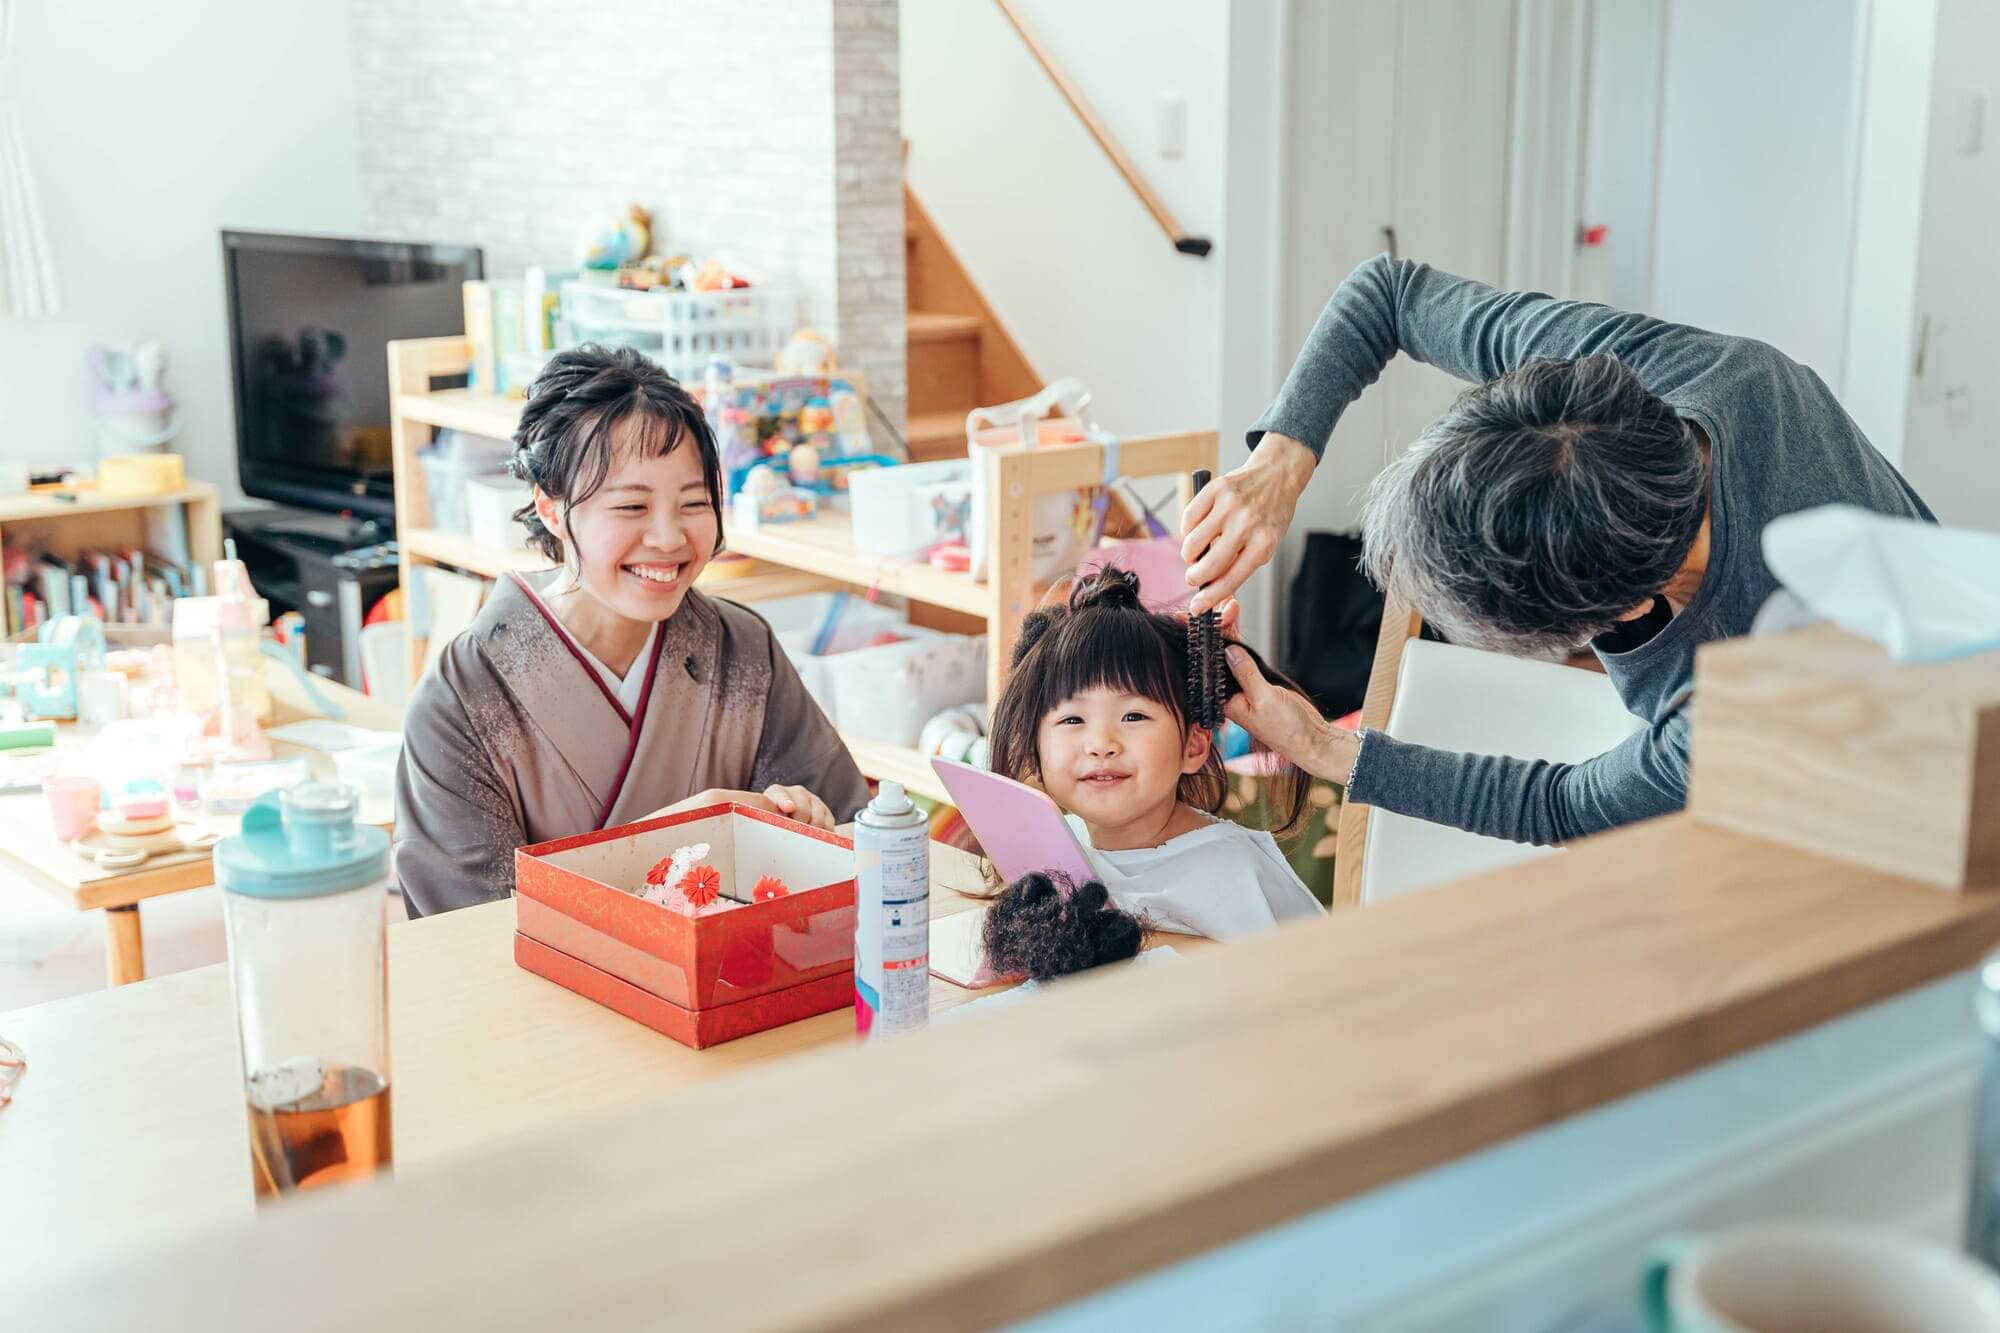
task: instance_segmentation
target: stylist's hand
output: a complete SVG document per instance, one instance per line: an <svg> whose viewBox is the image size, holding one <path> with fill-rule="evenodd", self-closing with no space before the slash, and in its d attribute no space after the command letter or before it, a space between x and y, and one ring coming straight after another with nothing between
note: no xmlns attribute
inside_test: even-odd
<svg viewBox="0 0 2000 1333"><path fill-rule="evenodd" d="M1188 562L1187 581L1197 590L1188 608L1191 615L1217 608L1275 554L1317 462L1307 445L1282 434L1266 433L1245 463L1214 481L1194 498L1183 514L1183 559Z"/></svg>
<svg viewBox="0 0 2000 1333"><path fill-rule="evenodd" d="M1227 661L1241 691L1226 702L1225 717L1241 726L1263 745L1308 772L1344 786L1350 778L1360 737L1323 719L1306 696L1266 680L1246 651L1233 645L1227 649Z"/></svg>
<svg viewBox="0 0 2000 1333"><path fill-rule="evenodd" d="M649 818L722 804L732 803L798 820L827 831L834 830L835 822L829 808L818 798L803 787L774 785L759 793L730 789L709 789L656 811Z"/></svg>

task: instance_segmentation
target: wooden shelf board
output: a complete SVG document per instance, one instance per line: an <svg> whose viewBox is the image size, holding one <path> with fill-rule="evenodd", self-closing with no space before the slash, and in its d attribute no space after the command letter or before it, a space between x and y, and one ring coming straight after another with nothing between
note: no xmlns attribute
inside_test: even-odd
<svg viewBox="0 0 2000 1333"><path fill-rule="evenodd" d="M467 389L446 389L428 393L398 395L396 411L405 419L504 440L511 438L518 424L524 401Z"/></svg>
<svg viewBox="0 0 2000 1333"><path fill-rule="evenodd" d="M900 783L912 794L949 804L950 798L927 758L918 750L868 739L843 732L841 737L864 775L877 780L892 780Z"/></svg>
<svg viewBox="0 0 2000 1333"><path fill-rule="evenodd" d="M551 563L539 553L527 547L504 550L487 545L467 536L436 529L420 528L399 534L399 544L411 557L429 563L446 565L491 579L511 571L530 572L552 568Z"/></svg>
<svg viewBox="0 0 2000 1333"><path fill-rule="evenodd" d="M980 616L991 616L995 599L991 587L975 582L969 575L941 572L920 561L864 555L854 549L850 519L843 514L829 514L803 522L733 529L727 534L730 549L756 558L814 572L861 588L878 587L883 592Z"/></svg>
<svg viewBox="0 0 2000 1333"><path fill-rule="evenodd" d="M194 482L176 490L153 495L135 496L103 496L89 490L78 492L74 500L59 500L44 492L0 498L0 523L14 523L67 518L78 514L138 510L214 500L218 492L211 483Z"/></svg>

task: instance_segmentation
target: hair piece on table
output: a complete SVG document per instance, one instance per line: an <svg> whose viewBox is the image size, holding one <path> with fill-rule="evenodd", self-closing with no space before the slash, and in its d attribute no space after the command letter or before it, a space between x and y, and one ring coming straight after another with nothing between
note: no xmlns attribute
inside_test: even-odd
<svg viewBox="0 0 2000 1333"><path fill-rule="evenodd" d="M1036 873L1020 877L1000 893L989 908L982 929L982 941L988 965L1002 976L1025 975L1038 982L1078 972L1106 963L1128 960L1140 953L1147 931L1140 919L1112 904L1106 887L1094 880L1073 889L1065 877Z"/></svg>

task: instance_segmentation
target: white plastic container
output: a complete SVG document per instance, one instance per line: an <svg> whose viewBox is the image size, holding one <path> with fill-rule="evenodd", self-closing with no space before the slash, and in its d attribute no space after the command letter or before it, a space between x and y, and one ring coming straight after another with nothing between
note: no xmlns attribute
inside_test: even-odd
<svg viewBox="0 0 2000 1333"><path fill-rule="evenodd" d="M982 636L951 635L915 625L901 625L895 631L907 637L901 642L834 653L817 658L819 682L827 697L823 707L841 731L864 739L905 747L916 747L926 721L942 710L957 705L980 702L984 699L987 640Z"/></svg>
<svg viewBox="0 0 2000 1333"><path fill-rule="evenodd" d="M308 783L258 796L243 817L241 834L218 845L213 862L223 901L251 1136L254 1188L258 1199L329 1185L390 1169L392 1154L385 928L390 852L386 833L356 824L357 793L338 784Z"/></svg>
<svg viewBox="0 0 2000 1333"><path fill-rule="evenodd" d="M512 449L511 443L446 429L433 444L419 451L417 456L423 472L432 528L464 536L471 533L465 488L470 478L502 478Z"/></svg>
<svg viewBox="0 0 2000 1333"><path fill-rule="evenodd" d="M739 363L772 364L796 326L796 293L788 287L768 285L705 293L662 290L643 292L572 280L561 287L561 308L566 346L592 342L631 346L643 351L682 383L698 383L712 357L719 354Z"/></svg>
<svg viewBox="0 0 2000 1333"><path fill-rule="evenodd" d="M850 594L825 655L815 656L811 650L836 594L823 592L759 603L755 607L771 623L778 642L792 662L812 698L835 724L839 726L836 702L827 664L854 651L870 651L864 646L885 632L904 634L911 630L900 610L866 602L861 596Z"/></svg>
<svg viewBox="0 0 2000 1333"><path fill-rule="evenodd" d="M526 531L514 517L515 512L532 499L533 487L529 483L503 476L467 477L465 484L466 508L470 536L481 545L500 550L515 550L526 546Z"/></svg>
<svg viewBox="0 0 2000 1333"><path fill-rule="evenodd" d="M969 534L973 486L971 463L958 459L880 468L854 473L848 483L853 541L858 553L887 558L914 558L942 542L965 542Z"/></svg>

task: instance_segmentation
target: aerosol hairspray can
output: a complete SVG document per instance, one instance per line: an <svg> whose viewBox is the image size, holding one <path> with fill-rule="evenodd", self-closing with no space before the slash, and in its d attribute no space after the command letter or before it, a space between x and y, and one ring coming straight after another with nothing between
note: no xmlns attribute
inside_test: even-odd
<svg viewBox="0 0 2000 1333"><path fill-rule="evenodd" d="M855 956L856 1018L858 1033L864 1037L886 1036L923 1027L928 1021L928 913L929 909L928 820L915 808L898 782L882 781L874 799L856 815L854 837L857 889L857 930Z"/></svg>

